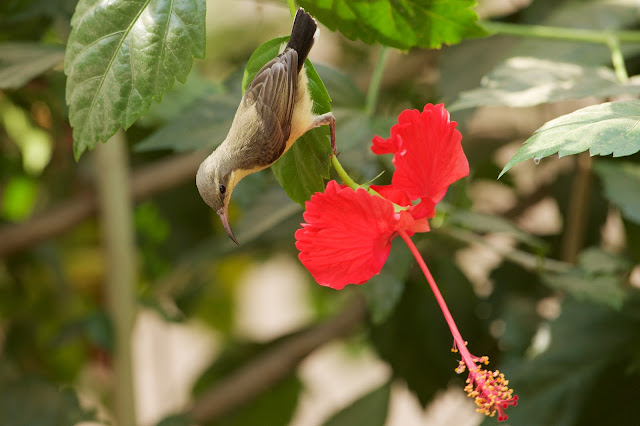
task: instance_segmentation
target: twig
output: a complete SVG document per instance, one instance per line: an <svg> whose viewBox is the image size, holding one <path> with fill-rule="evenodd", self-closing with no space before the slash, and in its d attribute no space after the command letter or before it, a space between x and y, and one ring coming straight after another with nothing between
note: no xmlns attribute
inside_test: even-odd
<svg viewBox="0 0 640 426"><path fill-rule="evenodd" d="M516 250L512 248L507 248L496 245L479 235L469 231L458 228L438 228L433 231L466 243L480 245L489 248L502 257L526 269L534 272L539 271L562 273L568 271L572 265L561 261L556 260L533 255L520 250Z"/></svg>
<svg viewBox="0 0 640 426"><path fill-rule="evenodd" d="M621 43L636 43L640 42L640 31L617 31L558 27L539 25L529 25L490 21L481 21L480 24L492 34L502 34L526 37L550 39L565 41L583 42L607 45L610 43L611 38L615 38Z"/></svg>
<svg viewBox="0 0 640 426"><path fill-rule="evenodd" d="M104 250L106 257L107 272L104 288L107 298L109 311L115 334L115 343L113 352L115 383L113 395L115 417L120 425L136 425L135 398L133 387L132 354L131 336L135 318L136 301L135 288L135 257L132 207L129 195L129 181L128 156L124 133L121 129L105 144L99 146L95 152L98 197L99 201Z"/></svg>
<svg viewBox="0 0 640 426"><path fill-rule="evenodd" d="M377 62L373 72L367 93L365 111L368 116L373 116L377 106L378 96L387 59L390 50L386 46L382 46L380 50Z"/></svg>
<svg viewBox="0 0 640 426"><path fill-rule="evenodd" d="M582 249L584 241L589 210L588 206L590 198L591 186L591 158L589 152L584 152L576 157L575 161L577 170L573 181L568 210L565 221L566 225L562 243L562 259L567 262L575 265L579 251Z"/></svg>
<svg viewBox="0 0 640 426"><path fill-rule="evenodd" d="M320 346L334 339L344 337L352 333L356 325L363 321L366 313L365 302L359 297L341 313L325 323L318 325L290 338L262 355L238 371L227 377L216 386L196 400L187 414L196 424L204 424L216 419L246 403L284 378L294 370L304 358Z"/></svg>
<svg viewBox="0 0 640 426"><path fill-rule="evenodd" d="M97 209L97 201L94 195L89 193L85 193L76 196L34 217L26 222L0 227L0 258L27 248L34 244L59 235L96 213ZM161 160L134 173L131 180L131 195L134 201L140 200L172 187L186 180L194 177L199 164L207 154L199 152L174 156L167 159Z"/></svg>

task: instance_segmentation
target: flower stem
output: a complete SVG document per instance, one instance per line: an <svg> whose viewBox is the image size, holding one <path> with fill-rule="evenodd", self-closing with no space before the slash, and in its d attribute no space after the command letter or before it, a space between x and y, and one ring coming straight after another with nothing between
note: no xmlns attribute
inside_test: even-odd
<svg viewBox="0 0 640 426"><path fill-rule="evenodd" d="M386 46L382 46L378 58L375 68L373 72L367 93L365 111L366 115L371 116L374 114L376 108L379 91L389 50Z"/></svg>
<svg viewBox="0 0 640 426"><path fill-rule="evenodd" d="M343 167L335 155L331 155L332 164L334 168L344 183L351 188L355 190L360 187L348 174Z"/></svg>
<svg viewBox="0 0 640 426"><path fill-rule="evenodd" d="M620 45L621 42L640 43L640 31L612 31L568 28L534 25L527 25L484 21L481 25L490 32L494 34L502 34L569 41L585 42L605 45L610 49L612 56L612 63L619 81L624 84L629 80Z"/></svg>
<svg viewBox="0 0 640 426"><path fill-rule="evenodd" d="M288 5L290 12L291 16L294 17L296 13L296 8L294 0L288 0Z"/></svg>
<svg viewBox="0 0 640 426"><path fill-rule="evenodd" d="M624 84L628 82L629 78L626 68L623 55L621 49L619 39L611 35L607 43L612 55L612 63L617 77L620 83Z"/></svg>
<svg viewBox="0 0 640 426"><path fill-rule="evenodd" d="M466 344L460 333L441 293L434 279L422 257L412 240L402 228L397 232L405 242L419 265L433 293L449 327L453 336L455 344L467 366L470 371L477 368L473 358L466 346Z"/></svg>
<svg viewBox="0 0 640 426"><path fill-rule="evenodd" d="M596 30L557 27L538 25L528 25L489 21L482 21L481 25L492 34L502 34L529 37L593 43L602 44L609 46L609 41L612 37L621 42L637 43L640 42L640 31L618 31Z"/></svg>

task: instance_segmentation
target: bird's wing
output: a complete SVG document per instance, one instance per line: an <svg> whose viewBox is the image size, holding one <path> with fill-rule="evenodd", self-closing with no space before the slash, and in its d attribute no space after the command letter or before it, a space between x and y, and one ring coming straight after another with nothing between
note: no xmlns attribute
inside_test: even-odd
<svg viewBox="0 0 640 426"><path fill-rule="evenodd" d="M243 100L247 107L254 105L261 122L261 131L265 137L260 139L261 149L253 152L260 152L261 157L268 165L274 162L282 155L291 131L291 125L298 78L298 56L296 50L288 49L266 64L256 75L247 89Z"/></svg>

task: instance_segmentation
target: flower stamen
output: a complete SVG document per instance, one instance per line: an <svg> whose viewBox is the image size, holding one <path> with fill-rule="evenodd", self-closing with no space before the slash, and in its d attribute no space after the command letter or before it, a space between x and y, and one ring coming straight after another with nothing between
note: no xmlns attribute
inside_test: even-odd
<svg viewBox="0 0 640 426"><path fill-rule="evenodd" d="M450 328L454 341L452 352L461 354L461 358L455 370L459 375L468 370L469 375L466 381L467 384L464 389L469 397L474 398L478 411L493 418L498 413L498 421L504 421L509 417L504 413L508 407L517 405L518 398L508 386L508 381L498 370L494 371L483 369L477 365L488 365L489 361L487 356L478 357L471 354L467 347L468 342L463 339L438 287L418 250L404 230L400 229L399 234L403 239L414 256L426 278Z"/></svg>

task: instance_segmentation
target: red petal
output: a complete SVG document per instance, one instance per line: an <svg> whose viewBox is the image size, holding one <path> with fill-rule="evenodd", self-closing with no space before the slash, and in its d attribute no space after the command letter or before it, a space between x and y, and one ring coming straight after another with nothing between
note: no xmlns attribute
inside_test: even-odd
<svg viewBox="0 0 640 426"><path fill-rule="evenodd" d="M404 191L411 200L427 198L435 204L442 199L449 185L469 174L469 165L461 146L461 133L455 129L457 122L450 122L450 116L442 104L435 105L427 104L421 114L418 110L405 110L399 116L398 123L391 128L391 138L384 140L378 137L374 141L374 152L389 152L395 154L393 161L396 167L392 180L392 184L396 190Z"/></svg>
<svg viewBox="0 0 640 426"><path fill-rule="evenodd" d="M373 140L371 149L375 154L379 155L393 153L397 152L397 147L394 142L396 142L394 138L383 139L383 138L379 136L375 136Z"/></svg>
<svg viewBox="0 0 640 426"><path fill-rule="evenodd" d="M399 190L392 185L370 185L370 188L375 191L383 197L398 205L403 206L409 206L412 204L410 199L404 191Z"/></svg>
<svg viewBox="0 0 640 426"><path fill-rule="evenodd" d="M368 194L364 189L341 188L335 181L329 181L325 193L316 193L306 204L306 211L303 215L305 222L295 235L297 241L296 246L300 251L299 258L319 284L341 290L346 284L361 284L380 272L389 254L391 241L400 222L394 215L392 203L382 198Z"/></svg>

